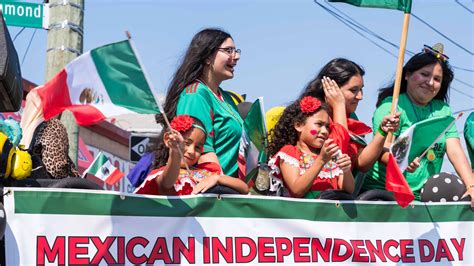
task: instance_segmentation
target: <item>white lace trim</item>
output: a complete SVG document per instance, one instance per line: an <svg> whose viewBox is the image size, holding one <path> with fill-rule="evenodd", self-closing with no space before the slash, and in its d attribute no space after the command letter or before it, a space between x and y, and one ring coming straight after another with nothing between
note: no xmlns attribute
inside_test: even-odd
<svg viewBox="0 0 474 266"><path fill-rule="evenodd" d="M285 153L285 152L280 151L269 161L268 165L271 169L269 173L270 181L270 186L269 190L273 192L276 192L277 195L282 195L286 194L282 179L277 176L281 174L281 171L279 165L275 165L278 158L284 162L299 169L299 161L295 158Z"/></svg>
<svg viewBox="0 0 474 266"><path fill-rule="evenodd" d="M318 175L319 178L324 179L330 179L335 178L343 174L343 171L339 168L335 162L331 161L329 161L329 162L325 164Z"/></svg>
<svg viewBox="0 0 474 266"><path fill-rule="evenodd" d="M188 183L190 184L193 189L195 186L194 182L188 177L184 177L179 180L179 184L175 183L174 186L176 192L177 192L181 191L185 184Z"/></svg>

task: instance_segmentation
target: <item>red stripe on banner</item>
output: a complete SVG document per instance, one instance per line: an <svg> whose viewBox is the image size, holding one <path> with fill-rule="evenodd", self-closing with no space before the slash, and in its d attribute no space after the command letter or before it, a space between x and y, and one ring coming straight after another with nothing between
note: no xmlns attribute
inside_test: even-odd
<svg viewBox="0 0 474 266"><path fill-rule="evenodd" d="M113 185L119 181L124 175L120 170L116 169L105 181L107 184L112 185Z"/></svg>
<svg viewBox="0 0 474 266"><path fill-rule="evenodd" d="M391 153L389 153L389 157L388 162L386 168L386 189L394 193L394 196L398 204L403 208L407 206L410 202L414 200L414 195L409 186L398 166L395 159Z"/></svg>
<svg viewBox="0 0 474 266"><path fill-rule="evenodd" d="M69 90L67 86L67 72L63 69L55 76L42 87L37 90L37 94L41 97L44 119L48 120L53 117L54 117L64 111L66 107L72 104L69 93Z"/></svg>

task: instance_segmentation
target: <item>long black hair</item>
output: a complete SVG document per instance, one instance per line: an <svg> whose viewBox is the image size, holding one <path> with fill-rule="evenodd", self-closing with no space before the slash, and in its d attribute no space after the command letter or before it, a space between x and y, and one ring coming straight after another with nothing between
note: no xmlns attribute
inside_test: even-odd
<svg viewBox="0 0 474 266"><path fill-rule="evenodd" d="M304 124L307 118L320 111L324 110L330 114L330 110L328 105L322 102L320 107L312 113L302 113L300 105L300 100L297 100L287 107L285 109L282 115L277 123L273 129L269 132L270 139L269 144L267 148L267 153L270 158L277 153L283 146L288 145L296 145L299 137L294 125Z"/></svg>
<svg viewBox="0 0 474 266"><path fill-rule="evenodd" d="M207 28L197 33L193 38L187 50L179 67L176 71L172 80L168 88L166 97L163 108L168 118L171 119L175 116L178 100L181 93L184 88L195 80L202 76L206 60L212 56L226 39L232 38L230 34L220 29L214 28ZM164 119L162 114L157 114L155 118L157 122L165 127Z"/></svg>
<svg viewBox="0 0 474 266"><path fill-rule="evenodd" d="M406 93L407 89L407 80L405 80L405 76L418 70L426 66L438 63L442 66L443 76L440 90L434 98L446 102L448 101L448 92L450 84L454 78L454 74L448 62L439 59L434 55L430 53L422 52L415 55L407 62L403 68L401 80L400 94ZM382 102L386 98L393 95L394 86L394 82L387 87L380 89L376 105L378 107Z"/></svg>
<svg viewBox="0 0 474 266"><path fill-rule="evenodd" d="M153 139L149 149L155 153L155 160L153 164L153 168L158 168L166 165L168 160L169 155L169 151L167 147L165 145L163 141L164 137L164 134L168 131L163 129L159 137L155 139ZM204 126L202 122L198 119L192 116L190 117L194 119L194 124L195 124L203 128L204 128ZM188 131L182 134L184 135L190 130L194 128L195 127L191 127ZM203 135L206 136L206 134Z"/></svg>
<svg viewBox="0 0 474 266"><path fill-rule="evenodd" d="M335 81L338 85L340 87L347 83L353 76L360 75L361 77L365 75L365 72L361 66L350 60L343 58L335 58L326 64L319 72L314 79L307 84L300 97L301 99L305 96L312 96L324 101L325 96L321 81L324 76L328 77Z"/></svg>

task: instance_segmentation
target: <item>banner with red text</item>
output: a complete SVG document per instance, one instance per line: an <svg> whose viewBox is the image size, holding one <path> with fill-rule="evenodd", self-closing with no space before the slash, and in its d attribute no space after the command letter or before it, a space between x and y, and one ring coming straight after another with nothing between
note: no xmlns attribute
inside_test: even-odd
<svg viewBox="0 0 474 266"><path fill-rule="evenodd" d="M118 264L123 265L144 264L165 265L169 264L192 265L241 263L275 265L313 265L317 263L348 265L379 264L442 265L474 265L473 243L474 215L468 203L416 203L403 209L395 203L311 200L248 196L226 196L218 197L214 195L173 197L143 196L102 191L68 190L37 188L5 188L4 204L6 212L7 228L5 233L6 265L103 265Z"/></svg>

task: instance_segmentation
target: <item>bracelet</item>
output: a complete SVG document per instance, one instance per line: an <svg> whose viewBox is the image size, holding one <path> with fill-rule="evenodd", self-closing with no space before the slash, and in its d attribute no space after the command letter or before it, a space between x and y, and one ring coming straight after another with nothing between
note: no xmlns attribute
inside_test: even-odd
<svg viewBox="0 0 474 266"><path fill-rule="evenodd" d="M472 184L466 185L466 190L468 190L474 187L474 183Z"/></svg>
<svg viewBox="0 0 474 266"><path fill-rule="evenodd" d="M379 128L377 130L378 133L384 137L386 137L388 133L383 131L380 125Z"/></svg>

